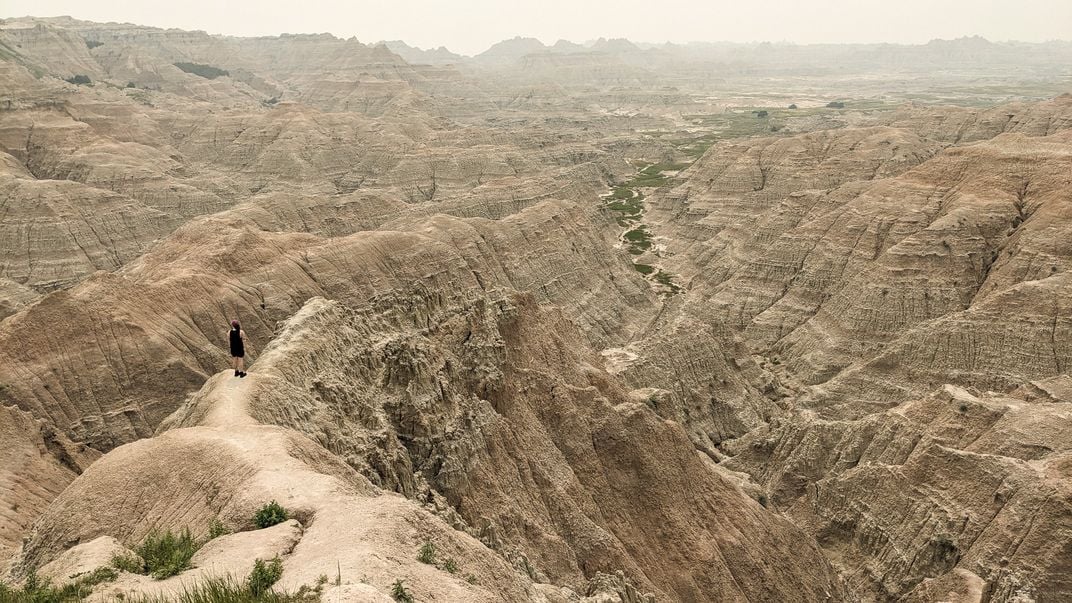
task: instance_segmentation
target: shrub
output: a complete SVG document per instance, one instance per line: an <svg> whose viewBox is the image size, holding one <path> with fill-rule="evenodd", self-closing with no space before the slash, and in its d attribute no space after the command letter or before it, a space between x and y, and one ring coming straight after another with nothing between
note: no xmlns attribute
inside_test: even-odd
<svg viewBox="0 0 1072 603"><path fill-rule="evenodd" d="M474 575L470 573L465 575L465 578L466 582L472 585L477 585L478 581L475 575Z"/></svg>
<svg viewBox="0 0 1072 603"><path fill-rule="evenodd" d="M451 574L458 574L458 567L455 559L451 557L445 560L442 567L443 570Z"/></svg>
<svg viewBox="0 0 1072 603"><path fill-rule="evenodd" d="M788 109L797 109L798 107L795 103L794 104L790 104L788 107Z"/></svg>
<svg viewBox="0 0 1072 603"><path fill-rule="evenodd" d="M285 509L274 500L259 509L254 516L254 523L258 529L264 529L282 523L288 519L288 515Z"/></svg>
<svg viewBox="0 0 1072 603"><path fill-rule="evenodd" d="M117 554L112 557L111 562L112 567L119 570L137 574L145 574L144 562L140 559L133 555L123 555Z"/></svg>
<svg viewBox="0 0 1072 603"><path fill-rule="evenodd" d="M91 83L91 79L86 75L79 74L69 78L65 78L65 81L72 84L79 85L87 85Z"/></svg>
<svg viewBox="0 0 1072 603"><path fill-rule="evenodd" d="M208 533L208 539L211 540L230 533L230 531L218 518L214 518L210 521Z"/></svg>
<svg viewBox="0 0 1072 603"><path fill-rule="evenodd" d="M189 567L190 560L196 551L200 548L200 544L193 537L188 529L184 529L180 534L176 535L169 530L163 533L152 531L135 551L144 561L144 571L157 580L176 575Z"/></svg>
<svg viewBox="0 0 1072 603"><path fill-rule="evenodd" d="M754 112L757 118L764 118L768 117L769 113L765 110L759 110Z"/></svg>
<svg viewBox="0 0 1072 603"><path fill-rule="evenodd" d="M266 563L260 559L256 560L253 568L246 581L247 587L253 596L258 597L269 591L274 584L281 578L283 571L282 563L278 556Z"/></svg>
<svg viewBox="0 0 1072 603"><path fill-rule="evenodd" d="M435 545L430 542L425 542L420 549L417 556L417 560L426 564L434 564L436 551Z"/></svg>
<svg viewBox="0 0 1072 603"><path fill-rule="evenodd" d="M391 592L393 600L403 603L413 603L414 600L412 594L405 586L402 580L398 579L393 583Z"/></svg>
<svg viewBox="0 0 1072 603"><path fill-rule="evenodd" d="M841 109L845 107L845 103L844 102L836 101L832 101L827 104L826 107L829 108Z"/></svg>
<svg viewBox="0 0 1072 603"><path fill-rule="evenodd" d="M230 72L212 66L203 64L186 62L178 62L173 65L187 73L191 73L207 79L214 79L221 76L228 76Z"/></svg>
<svg viewBox="0 0 1072 603"><path fill-rule="evenodd" d="M92 40L87 40L85 41L87 48L92 49L103 45L103 42Z"/></svg>

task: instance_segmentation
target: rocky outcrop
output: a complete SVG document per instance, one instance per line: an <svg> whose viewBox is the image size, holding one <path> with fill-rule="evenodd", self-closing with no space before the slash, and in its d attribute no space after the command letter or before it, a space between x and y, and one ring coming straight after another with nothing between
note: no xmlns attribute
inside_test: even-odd
<svg viewBox="0 0 1072 603"><path fill-rule="evenodd" d="M967 572L980 581L988 601L1011 601L1022 595L1044 600L1059 600L1070 595L1067 579L1070 541L1064 528L1070 515L1068 486L1072 400L1030 402L1022 398L973 394L950 385L932 395L856 421L825 421L805 413L798 418L779 420L728 445L730 468L747 471L770 493L770 499L811 531L853 582L885 599L922 593Z"/></svg>
<svg viewBox="0 0 1072 603"><path fill-rule="evenodd" d="M401 570L367 558L372 542L383 556L383 537L406 520L494 589L499 600L536 600L530 581L556 583L589 594L605 590L588 582L621 571L620 590L637 600L649 588L662 597L696 600L840 600L844 592L825 560L787 521L770 514L697 455L683 430L636 403L599 368L600 359L558 313L540 310L531 297L509 294L475 298L392 294L355 309L315 298L292 318L242 381L221 373L167 422L158 436L114 450L73 483L38 523L19 563L23 572L53 558L72 542L86 542L105 534L132 543L154 527L201 526L216 516L243 528L258 500L279 499L305 527L283 558L291 587L327 571L324 562L338 560L348 574L358 561L375 586L385 589L391 583L382 566L413 573L414 589L480 598L489 592L454 580L432 586L410 557ZM95 510L102 498L122 490L129 494L103 514ZM330 544L343 537L366 544L345 554ZM234 535L209 544L213 551L234 553ZM379 489L396 490L425 503L427 510ZM420 545L404 537L386 549ZM376 507L376 522L356 518ZM483 542L448 528L441 517ZM796 545L796 556L773 554ZM116 588L139 588L121 581Z"/></svg>

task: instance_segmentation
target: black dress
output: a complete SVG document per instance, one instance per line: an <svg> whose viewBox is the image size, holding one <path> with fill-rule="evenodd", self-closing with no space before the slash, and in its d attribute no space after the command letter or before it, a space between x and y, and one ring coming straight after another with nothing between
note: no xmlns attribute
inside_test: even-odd
<svg viewBox="0 0 1072 603"><path fill-rule="evenodd" d="M231 328L230 333L230 351L232 357L240 358L244 357L244 344L241 335L240 329Z"/></svg>

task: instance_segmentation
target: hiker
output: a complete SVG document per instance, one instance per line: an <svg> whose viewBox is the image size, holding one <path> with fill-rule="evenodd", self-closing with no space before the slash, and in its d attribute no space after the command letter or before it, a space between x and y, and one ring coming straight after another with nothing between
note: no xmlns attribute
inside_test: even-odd
<svg viewBox="0 0 1072 603"><path fill-rule="evenodd" d="M230 352L232 359L232 365L234 369L234 375L237 377L245 377L247 373L245 372L244 359L245 352L244 345L245 333L240 327L239 320L232 320L229 335Z"/></svg>

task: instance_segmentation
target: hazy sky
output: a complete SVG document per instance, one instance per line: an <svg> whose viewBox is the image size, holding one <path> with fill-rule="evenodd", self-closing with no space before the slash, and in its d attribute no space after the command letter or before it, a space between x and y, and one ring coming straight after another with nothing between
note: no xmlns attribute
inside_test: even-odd
<svg viewBox="0 0 1072 603"><path fill-rule="evenodd" d="M561 38L579 42L600 37L626 37L640 42L693 41L889 42L922 43L934 38L950 38L978 34L993 40L1044 41L1054 39L1072 39L1072 0L481 0L169 0L0 0L0 17L69 15L92 21L119 21L237 35L329 32L341 37L355 36L365 43L399 38L419 47L445 46L464 55L478 53L497 41L519 35L536 37L549 44Z"/></svg>

